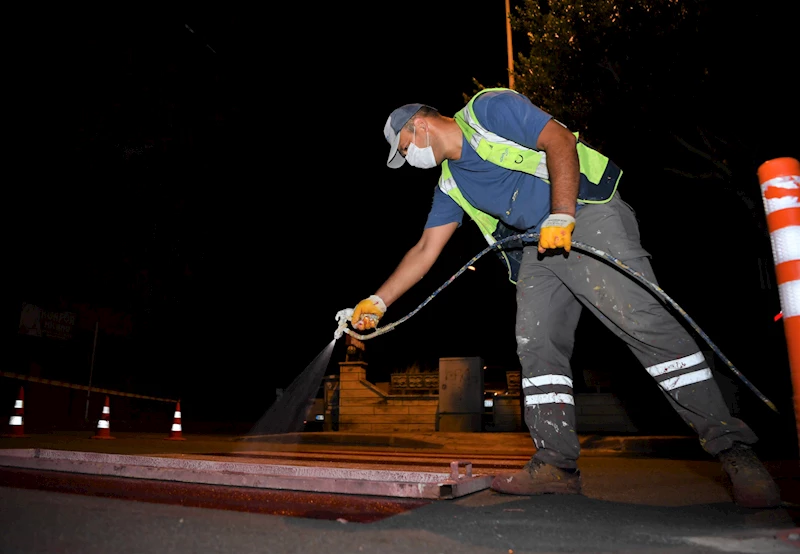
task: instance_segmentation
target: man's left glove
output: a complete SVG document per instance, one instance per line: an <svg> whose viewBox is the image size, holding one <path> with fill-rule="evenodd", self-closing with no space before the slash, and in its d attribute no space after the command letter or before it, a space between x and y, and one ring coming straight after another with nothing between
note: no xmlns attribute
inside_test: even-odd
<svg viewBox="0 0 800 554"><path fill-rule="evenodd" d="M372 295L357 304L354 309L351 321L353 327L360 330L366 330L375 328L387 309L383 300L378 295Z"/></svg>
<svg viewBox="0 0 800 554"><path fill-rule="evenodd" d="M540 230L538 249L539 253L544 253L548 249L562 248L569 253L571 246L571 234L575 227L575 218L567 214L557 214L551 213L543 223Z"/></svg>

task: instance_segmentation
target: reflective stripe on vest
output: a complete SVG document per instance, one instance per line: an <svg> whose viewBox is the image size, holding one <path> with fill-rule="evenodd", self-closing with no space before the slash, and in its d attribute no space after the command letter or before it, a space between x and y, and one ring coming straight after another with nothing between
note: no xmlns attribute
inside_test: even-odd
<svg viewBox="0 0 800 554"><path fill-rule="evenodd" d="M483 160L491 162L510 170L521 171L538 177L544 180L549 180L549 175L546 164L546 156L544 152L533 150L495 134L483 127L478 121L473 110L473 102L480 94L489 90L501 90L499 89L485 89L473 97L471 101L454 117L470 145Z"/></svg>
<svg viewBox="0 0 800 554"><path fill-rule="evenodd" d="M441 191L454 200L477 225L488 244L493 245L499 240L520 232L508 227L501 221L486 213L479 210L473 206L464 198L455 181L449 169L448 161L444 160L441 165L442 171L438 185ZM516 283L519 267L522 257L522 240L505 242L503 246L493 249L497 255L507 268L509 280L514 284Z"/></svg>

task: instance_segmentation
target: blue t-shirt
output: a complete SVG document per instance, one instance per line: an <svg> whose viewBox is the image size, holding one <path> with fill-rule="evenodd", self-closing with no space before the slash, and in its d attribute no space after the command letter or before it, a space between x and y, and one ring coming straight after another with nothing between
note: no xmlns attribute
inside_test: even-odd
<svg viewBox="0 0 800 554"><path fill-rule="evenodd" d="M502 221L507 225L522 232L538 232L539 226L550 213L550 186L546 181L523 172L508 170L488 161L481 159L465 138L462 145L461 159L447 162L457 185L465 199L474 207ZM536 149L536 144L540 133L552 116L537 107L526 96L510 91L494 91L484 93L475 100L473 107L478 120L484 128L500 136L532 149ZM462 223L464 212L460 206L436 186L434 193L432 205L424 228L436 227L454 222Z"/></svg>

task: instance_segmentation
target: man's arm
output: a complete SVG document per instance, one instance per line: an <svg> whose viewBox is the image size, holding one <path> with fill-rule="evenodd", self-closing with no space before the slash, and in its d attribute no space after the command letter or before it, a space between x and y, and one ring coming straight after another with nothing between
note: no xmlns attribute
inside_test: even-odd
<svg viewBox="0 0 800 554"><path fill-rule="evenodd" d="M551 213L567 214L574 217L576 212L576 207L580 178L579 162L577 153L575 136L559 123L551 119L545 126L539 136L537 144L538 149L545 151L546 155L546 160L551 186Z"/></svg>
<svg viewBox="0 0 800 554"><path fill-rule="evenodd" d="M375 293L389 306L426 275L457 228L457 223L450 224L429 228L424 230L420 239L405 255L393 273Z"/></svg>
<svg viewBox="0 0 800 554"><path fill-rule="evenodd" d="M428 228L424 230L419 241L406 253L397 267L389 277L379 288L375 293L384 303L388 307L424 277L438 258L442 250L457 228L459 223L454 222L449 224ZM364 310L364 300L356 308L352 317L351 322L356 329L370 329L376 326L377 322L364 317L370 313L379 317L383 314ZM368 309L370 303L365 303Z"/></svg>
<svg viewBox="0 0 800 554"><path fill-rule="evenodd" d="M580 171L575 136L556 121L551 119L542 130L537 141L537 148L545 152L551 190L551 201L550 216L541 224L538 251L543 254L550 249L562 248L568 253L571 248L571 234L574 229L577 199L580 181Z"/></svg>

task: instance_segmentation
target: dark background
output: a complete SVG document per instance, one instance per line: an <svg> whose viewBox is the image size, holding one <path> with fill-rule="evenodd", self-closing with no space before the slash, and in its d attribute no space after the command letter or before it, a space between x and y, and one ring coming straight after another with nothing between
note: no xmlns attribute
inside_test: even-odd
<svg viewBox="0 0 800 554"><path fill-rule="evenodd" d="M373 3L273 8L128 8L25 15L11 26L12 113L20 120L13 158L10 263L14 279L5 312L14 357L9 370L84 384L88 377L93 335L85 324L68 342L17 335L21 302L61 311L81 302L131 316L132 331L124 336L99 331L93 384L141 394L183 398L184 412L197 418L255 421L274 401L276 387L287 387L332 340L336 313L374 292L419 237L439 171L386 168L387 146L381 132L389 113L403 103L424 102L451 116L474 91L473 77L487 87L508 84L504 4L498 0L469 7L450 2L383 8ZM613 107L620 115L608 118L604 151L627 172L621 193L634 207L661 286L754 384L784 411L777 417L717 360L735 411L762 431L791 425L791 390L782 323L772 321L780 308L756 171L765 160L798 155L796 93L791 92L797 54L788 49L790 15L755 7L738 16L720 7L720 22L700 55L715 56L726 73L714 94L694 98L688 87L680 111L668 105L652 121L672 120L670 129L648 124L634 108ZM407 368L436 369L440 357L481 356L496 375L517 367L513 327L514 289L490 252L403 325L367 343L368 379L386 381L390 372ZM610 370L618 393L643 412L664 400L630 354L591 319L581 321L574 363L577 387L584 368ZM695 154L682 150L674 136L711 108L745 137L746 159L734 160L733 188L715 187ZM463 225L429 275L389 309L384 325L407 315L487 245L472 224ZM343 341L336 342L328 372L344 359ZM514 33L515 47L528 49L522 34Z"/></svg>

